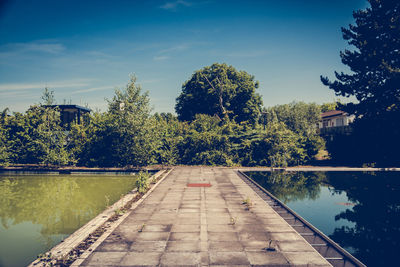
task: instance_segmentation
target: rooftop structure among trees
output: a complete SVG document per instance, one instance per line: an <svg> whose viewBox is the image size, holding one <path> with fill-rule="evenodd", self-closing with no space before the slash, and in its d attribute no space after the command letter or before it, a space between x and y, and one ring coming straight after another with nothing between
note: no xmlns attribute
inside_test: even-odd
<svg viewBox="0 0 400 267"><path fill-rule="evenodd" d="M45 105L45 107L59 108L60 112L61 126L67 129L70 129L71 123L75 122L79 124L83 121L83 115L91 112L91 109L77 105L68 104L65 104L61 105Z"/></svg>

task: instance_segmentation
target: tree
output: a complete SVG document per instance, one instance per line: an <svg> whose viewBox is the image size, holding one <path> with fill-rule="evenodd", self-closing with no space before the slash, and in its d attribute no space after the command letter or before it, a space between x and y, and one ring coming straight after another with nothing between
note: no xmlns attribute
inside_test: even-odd
<svg viewBox="0 0 400 267"><path fill-rule="evenodd" d="M56 104L55 98L54 95L54 91L49 91L48 87L45 87L43 94L41 98L43 102L42 104L45 105L52 105Z"/></svg>
<svg viewBox="0 0 400 267"><path fill-rule="evenodd" d="M335 72L336 80L332 82L326 77L320 77L323 84L334 90L338 96L355 96L359 103L340 104L339 108L351 114L356 114L355 123L351 126L354 130L352 136L341 137L340 147L335 148L337 156L346 154L349 158L357 159L358 163L368 163L377 162L383 165L396 165L400 163L400 156L398 152L400 148L400 130L398 126L400 122L400 18L400 2L389 0L369 0L370 7L365 10L360 10L353 13L355 20L355 25L351 25L347 28L342 28L343 36L355 49L341 52L342 63L349 66L352 72L351 74L339 73ZM345 144L349 144L356 148L352 150Z"/></svg>
<svg viewBox="0 0 400 267"><path fill-rule="evenodd" d="M183 133L183 137L178 144L180 159L180 163L195 165L199 164L206 165L220 165L229 166L233 165L233 161L230 155L230 142L229 137L223 133L226 125L221 124L221 119L216 116L211 116L202 114L198 114Z"/></svg>
<svg viewBox="0 0 400 267"><path fill-rule="evenodd" d="M165 165L173 165L177 163L179 159L179 155L178 144L182 139L181 134L182 123L177 119L177 117L170 113L164 113L158 114L157 112L154 116L155 121L157 125L157 129L161 143L156 152L157 163Z"/></svg>
<svg viewBox="0 0 400 267"><path fill-rule="evenodd" d="M148 93L142 93L141 87L136 84L136 76L131 76L130 81L126 87L122 89L116 89L115 94L112 100L108 100L108 111L105 113L95 113L91 119L91 124L88 129L88 135L91 138L86 143L80 164L95 166L144 166L153 163L155 155L156 148L160 145L155 120L150 114L151 109L149 103Z"/></svg>
<svg viewBox="0 0 400 267"><path fill-rule="evenodd" d="M154 152L157 145L157 139L154 119L150 114L151 110L148 92L142 93L142 87L136 84L136 77L132 75L128 84L123 90L116 89L115 94L112 100L108 101L109 105L110 122L115 132L117 139L113 139L114 152L119 160L117 164L123 166L130 165L143 166L152 163L154 159Z"/></svg>
<svg viewBox="0 0 400 267"><path fill-rule="evenodd" d="M60 119L59 112L52 108L48 108L37 105L33 105L24 113L15 113L3 121L3 129L7 138L6 141L7 152L11 163L36 164L40 163L44 164L67 165L70 161L69 154L66 148L66 135L60 125Z"/></svg>
<svg viewBox="0 0 400 267"><path fill-rule="evenodd" d="M7 108L5 109L4 109L0 115L0 165L6 165L8 162L9 155L7 146L7 142L5 125L7 121L8 114L6 113L10 110Z"/></svg>
<svg viewBox="0 0 400 267"><path fill-rule="evenodd" d="M351 68L352 74L339 73L335 72L336 80L332 82L326 77L321 77L322 83L335 91L336 95L347 96L355 96L359 103L352 103L345 105L341 105L341 109L357 116L366 118L379 116L386 113L400 110L400 2L391 0L369 0L370 7L365 10L360 10L353 13L355 20L355 25L349 25L349 28L342 28L343 38L356 49L352 50L346 50L340 54L343 63Z"/></svg>
<svg viewBox="0 0 400 267"><path fill-rule="evenodd" d="M303 102L293 102L289 104L279 105L268 108L264 111L266 116L266 124L276 121L285 123L288 128L293 131L303 134L307 136L309 135L316 134L316 125L319 121L321 117L320 118L321 109L317 104L313 103L308 104Z"/></svg>
<svg viewBox="0 0 400 267"><path fill-rule="evenodd" d="M321 112L326 112L336 110L338 107L338 103L340 103L339 101L337 102L333 102L323 103L321 106L320 104Z"/></svg>
<svg viewBox="0 0 400 267"><path fill-rule="evenodd" d="M320 119L321 107L315 103L293 102L289 104L279 105L269 108L264 111L265 124L273 124L277 122L281 122L285 124L288 129L298 134L301 138L299 139L306 151L307 156L306 159L309 160L313 159L316 154L322 149L323 149L325 144L323 139L318 135L316 126Z"/></svg>
<svg viewBox="0 0 400 267"><path fill-rule="evenodd" d="M244 71L238 71L233 67L226 64L220 64L216 63L195 72L190 79L183 84L182 88L182 92L176 100L177 101L175 109L180 120L189 121L194 120L196 114L206 114L212 116L217 115L222 119L228 117L238 122L249 121L251 124L256 122L260 114L262 103L261 96L255 92L259 85L258 81L255 81L253 76Z"/></svg>
<svg viewBox="0 0 400 267"><path fill-rule="evenodd" d="M67 142L67 136L64 130L60 125L61 120L59 111L52 108L34 107L27 111L35 113L41 117L40 124L37 125L38 140L35 141L41 146L41 148L44 152L40 162L46 164L63 165L67 165L70 161L70 156L66 148Z"/></svg>

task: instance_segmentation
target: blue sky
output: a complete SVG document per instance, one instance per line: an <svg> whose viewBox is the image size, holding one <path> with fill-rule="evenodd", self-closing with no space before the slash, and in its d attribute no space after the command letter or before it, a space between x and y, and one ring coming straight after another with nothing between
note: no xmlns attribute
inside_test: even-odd
<svg viewBox="0 0 400 267"><path fill-rule="evenodd" d="M112 98L115 87L123 87L128 83L130 74L135 74L144 90L149 91L152 106L156 112L174 112L175 100L181 90L182 83L190 78L194 71L217 62L232 65L239 70L244 70L253 75L260 83L259 91L266 107L296 101L315 102L320 103L332 101L336 98L333 92L321 84L319 78L321 74L333 78L333 70L349 71L340 61L339 51L348 47L342 38L340 28L353 22L352 11L368 7L365 0L250 1L220 0L123 1L31 0L10 0L0 6L0 110L8 107L13 111L25 111L30 104L38 103L45 85L54 91L58 103L69 102L82 105L88 103L91 108L106 111L106 98Z"/></svg>

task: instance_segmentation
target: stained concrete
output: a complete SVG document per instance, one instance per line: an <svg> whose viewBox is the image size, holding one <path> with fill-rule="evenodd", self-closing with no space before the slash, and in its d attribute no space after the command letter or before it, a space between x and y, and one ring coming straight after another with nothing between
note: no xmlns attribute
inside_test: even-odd
<svg viewBox="0 0 400 267"><path fill-rule="evenodd" d="M237 175L234 170L223 168L182 167L174 169L142 203L134 209L120 225L82 262L81 266L332 266L319 254L283 219L248 186ZM187 187L187 183L210 183L212 187ZM247 206L243 204L243 199L249 199L252 204Z"/></svg>

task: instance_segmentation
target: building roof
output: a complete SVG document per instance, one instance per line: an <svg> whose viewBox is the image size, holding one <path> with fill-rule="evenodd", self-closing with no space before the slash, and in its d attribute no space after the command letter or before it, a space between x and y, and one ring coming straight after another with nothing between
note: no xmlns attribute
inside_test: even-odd
<svg viewBox="0 0 400 267"><path fill-rule="evenodd" d="M61 110L68 109L78 109L86 112L90 112L91 110L91 109L77 105L69 104L65 104L61 105L44 105L47 107L57 107L61 109Z"/></svg>
<svg viewBox="0 0 400 267"><path fill-rule="evenodd" d="M321 114L321 118L326 118L342 115L347 114L343 111L337 110L331 110L333 111L328 111Z"/></svg>

